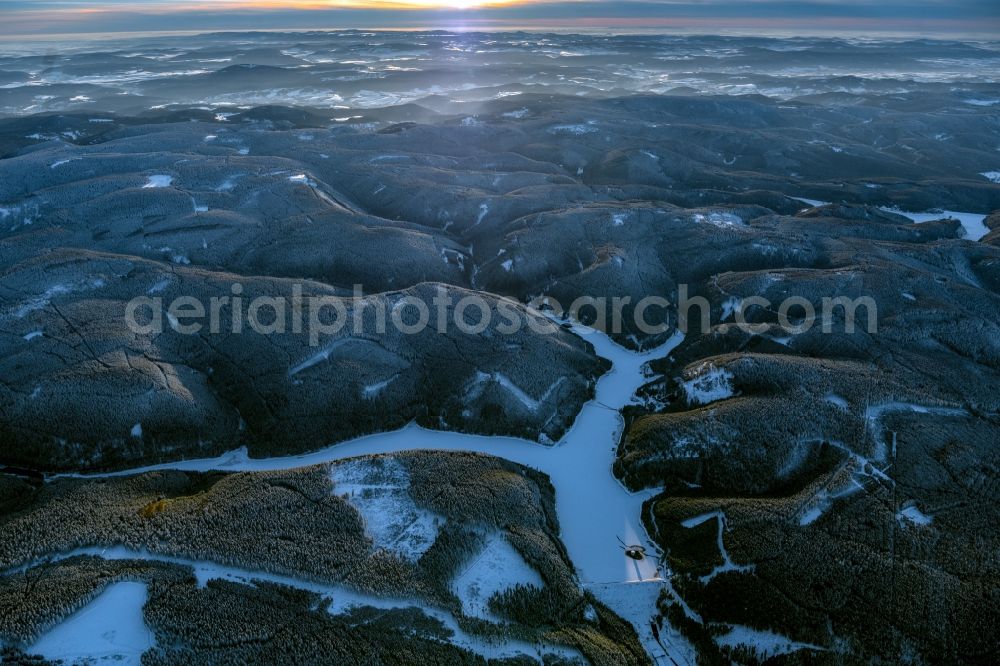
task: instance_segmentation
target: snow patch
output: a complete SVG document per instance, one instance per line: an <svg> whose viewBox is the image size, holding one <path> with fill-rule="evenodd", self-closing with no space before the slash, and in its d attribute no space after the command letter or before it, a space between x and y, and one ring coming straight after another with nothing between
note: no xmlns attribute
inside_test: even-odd
<svg viewBox="0 0 1000 666"><path fill-rule="evenodd" d="M477 225L481 223L487 214L489 210L488 203L485 202L480 204L479 208L479 212L476 220L474 224Z"/></svg>
<svg viewBox="0 0 1000 666"><path fill-rule="evenodd" d="M148 598L146 584L136 582L119 582L109 586L94 600L46 633L27 650L31 654L39 654L49 660L66 660L75 663L97 663L140 664L142 654L155 645L155 639L144 623L142 609Z"/></svg>
<svg viewBox="0 0 1000 666"><path fill-rule="evenodd" d="M521 119L525 117L529 114L529 110L524 106L523 108L508 112L503 113L502 116L506 118Z"/></svg>
<svg viewBox="0 0 1000 666"><path fill-rule="evenodd" d="M549 131L555 134L559 134L582 135L597 132L597 128L589 124L564 124L551 127Z"/></svg>
<svg viewBox="0 0 1000 666"><path fill-rule="evenodd" d="M69 158L58 160L50 165L50 169L55 169L60 166L64 165L73 161L79 160L80 158L73 157L75 158Z"/></svg>
<svg viewBox="0 0 1000 666"><path fill-rule="evenodd" d="M50 287L44 292L24 302L11 312L15 318L22 318L31 312L42 309L48 306L54 297L81 291L102 288L105 284L104 279L94 278L86 281L70 284L57 284Z"/></svg>
<svg viewBox="0 0 1000 666"><path fill-rule="evenodd" d="M365 386L363 390L363 393L366 398L371 398L376 396L382 392L387 386L397 379L399 375L397 374L385 380Z"/></svg>
<svg viewBox="0 0 1000 666"><path fill-rule="evenodd" d="M490 598L497 593L518 584L530 585L540 589L544 584L539 574L526 563L522 557L499 532L489 536L484 547L470 566L457 576L452 585L452 590L461 600L463 611L466 615L494 621L498 619L489 611L488 604Z"/></svg>
<svg viewBox="0 0 1000 666"><path fill-rule="evenodd" d="M780 655L788 654L802 650L823 651L822 647L811 644L795 641L776 633L739 625L733 625L729 632L715 637L717 644L724 647L734 648L740 646L745 646L753 648L761 658L768 659Z"/></svg>
<svg viewBox="0 0 1000 666"><path fill-rule="evenodd" d="M722 228L744 226L743 220L736 215L728 213L718 213L714 212L706 215L702 214L696 214L692 217L696 223L708 223L716 226Z"/></svg>
<svg viewBox="0 0 1000 666"><path fill-rule="evenodd" d="M173 180L172 176L166 175L152 175L148 177L147 181L143 186L143 188L163 188L168 187L172 184Z"/></svg>
<svg viewBox="0 0 1000 666"><path fill-rule="evenodd" d="M534 399L505 375L499 372L487 373L478 370L471 385L466 392L466 398L474 399L481 395L483 389L487 384L496 383L508 392L532 412L536 412L558 387L565 381L565 377L560 377L550 385L539 399Z"/></svg>
<svg viewBox="0 0 1000 666"><path fill-rule="evenodd" d="M146 291L147 295L158 293L170 286L172 282L169 278L164 278L155 283Z"/></svg>
<svg viewBox="0 0 1000 666"><path fill-rule="evenodd" d="M305 370L325 361L336 351L341 347L350 343L367 344L374 344L365 339L348 336L334 340L318 351L289 369L288 376L291 377Z"/></svg>
<svg viewBox="0 0 1000 666"><path fill-rule="evenodd" d="M238 175L234 175L227 178L216 188L215 188L217 192L226 192L230 191L234 189L236 184L236 180L241 176Z"/></svg>
<svg viewBox="0 0 1000 666"><path fill-rule="evenodd" d="M962 408L958 408L928 405L922 405L917 403L901 402L889 402L870 406L866 409L866 418L874 424L878 422L885 413L898 412L904 412L908 411L921 414L932 414L944 416L968 416L968 411Z"/></svg>
<svg viewBox="0 0 1000 666"><path fill-rule="evenodd" d="M800 526L805 526L811 524L823 514L826 508L824 505L817 505L807 509L802 515L799 522Z"/></svg>
<svg viewBox="0 0 1000 666"><path fill-rule="evenodd" d="M316 182L311 179L305 174L297 174L289 177L288 180L293 183L306 185L310 187L316 187Z"/></svg>
<svg viewBox="0 0 1000 666"><path fill-rule="evenodd" d="M849 496L863 489L862 483L853 475L844 487L835 491L822 489L811 498L804 508L799 519L799 526L805 526L812 524L830 508L835 501Z"/></svg>
<svg viewBox="0 0 1000 666"><path fill-rule="evenodd" d="M722 519L723 515L721 511L712 511L691 517L682 521L681 526L685 528L693 528L706 522L713 519Z"/></svg>
<svg viewBox="0 0 1000 666"><path fill-rule="evenodd" d="M429 549L437 537L438 525L443 519L431 512L417 507L410 495L410 476L401 462L391 458L369 458L346 461L332 467L331 476L334 485L333 492L339 496L345 496L348 502L361 514L374 547L391 551L404 559L415 562Z"/></svg>
<svg viewBox="0 0 1000 666"><path fill-rule="evenodd" d="M657 601L662 591L670 589L669 583L661 581L635 583L597 584L584 585L594 596L618 615L632 625L644 648L655 664L684 664L688 665L697 663L697 652L681 634L667 623L661 623L657 610ZM592 607L587 607L584 615L587 621L597 621L597 614ZM652 625L655 621L658 627L658 637L653 632Z"/></svg>
<svg viewBox="0 0 1000 666"><path fill-rule="evenodd" d="M741 304L741 300L735 297L728 297L722 304L722 308L721 321L725 321L735 314L742 311Z"/></svg>
<svg viewBox="0 0 1000 666"><path fill-rule="evenodd" d="M824 396L824 400L842 409L847 410L849 406L845 398L835 393L831 393Z"/></svg>
<svg viewBox="0 0 1000 666"><path fill-rule="evenodd" d="M924 513L913 503L901 509L897 514L897 519L901 524L904 520L918 526L926 526L932 524L933 517Z"/></svg>
<svg viewBox="0 0 1000 666"><path fill-rule="evenodd" d="M703 368L699 368L699 374L692 378L681 383L689 405L699 404L703 405L735 396L731 381L734 377L733 373L724 368L720 368L708 365L708 369L702 372Z"/></svg>

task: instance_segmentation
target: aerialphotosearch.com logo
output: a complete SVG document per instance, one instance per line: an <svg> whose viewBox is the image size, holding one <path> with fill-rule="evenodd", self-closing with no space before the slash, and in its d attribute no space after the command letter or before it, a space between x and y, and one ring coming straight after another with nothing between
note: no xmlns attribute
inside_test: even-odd
<svg viewBox="0 0 1000 666"><path fill-rule="evenodd" d="M325 338L343 334L346 327L351 335L385 335L390 327L404 335L418 335L430 328L443 335L453 328L467 335L478 335L490 329L506 336L525 330L548 335L559 330L558 320L576 320L610 335L639 332L645 335L662 335L675 327L684 333L707 333L713 325L711 304L703 295L690 296L688 285L679 285L676 304L661 296L646 296L634 302L631 297L579 296L565 310L555 297L538 296L523 304L506 297L463 292L461 297L439 284L429 301L412 293L392 292L365 296L361 285L355 285L352 296L304 294L302 284L293 284L290 296L260 295L248 299L240 282L233 282L228 294L214 295L206 300L186 294L165 301L163 297L140 296L128 301L124 317L129 330L138 335L158 335L169 329L181 335L240 334L248 330L261 335L288 334L307 335L310 347L322 344ZM822 332L832 332L836 322L842 322L845 333L854 333L857 318L864 313L865 332L877 333L877 305L872 297L822 297L818 309L810 299L793 295L776 304L757 294L743 299L729 298L723 306L725 323L756 335L769 331L774 323L790 335L808 331L819 322ZM747 321L746 314L757 307L773 315L769 323Z"/></svg>

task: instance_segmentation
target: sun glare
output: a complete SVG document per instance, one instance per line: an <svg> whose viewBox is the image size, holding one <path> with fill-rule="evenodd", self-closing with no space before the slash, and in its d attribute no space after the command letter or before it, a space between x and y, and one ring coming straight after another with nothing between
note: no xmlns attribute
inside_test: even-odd
<svg viewBox="0 0 1000 666"><path fill-rule="evenodd" d="M492 6L520 4L526 0L290 0L219 0L228 4L239 5L244 8L269 9L327 9L339 7L344 8L394 9L456 9L460 10L482 8ZM210 2L203 6L210 7Z"/></svg>
<svg viewBox="0 0 1000 666"><path fill-rule="evenodd" d="M516 4L518 0L389 0L392 2L405 6L417 8L440 9L457 9L462 10L479 8L489 6L512 4ZM365 0L360 0L365 5Z"/></svg>

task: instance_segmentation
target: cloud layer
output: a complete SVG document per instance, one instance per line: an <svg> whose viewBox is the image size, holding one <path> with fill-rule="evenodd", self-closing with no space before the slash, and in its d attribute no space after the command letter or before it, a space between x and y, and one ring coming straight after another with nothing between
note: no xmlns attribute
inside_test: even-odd
<svg viewBox="0 0 1000 666"><path fill-rule="evenodd" d="M878 2L813 0L797 2L786 0L628 0L622 3L599 0L569 0L537 2L526 0L53 0L9 0L0 4L0 17L5 21L7 37L64 33L273 29L410 28L486 29L508 27L571 29L598 28L684 30L702 32L790 32L813 33L835 31L939 34L974 33L987 36L1000 34L1000 8L994 0L885 0Z"/></svg>

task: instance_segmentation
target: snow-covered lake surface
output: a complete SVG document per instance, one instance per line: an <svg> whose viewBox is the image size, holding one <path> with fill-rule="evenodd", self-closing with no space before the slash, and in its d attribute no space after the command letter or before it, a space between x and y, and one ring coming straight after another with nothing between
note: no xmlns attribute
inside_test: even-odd
<svg viewBox="0 0 1000 666"><path fill-rule="evenodd" d="M619 411L632 400L637 389L647 381L645 366L649 361L666 356L684 339L679 331L659 348L637 353L615 344L607 335L575 323L571 329L592 344L597 354L611 361L614 367L597 381L594 399L585 404L571 428L557 444L549 446L513 437L495 437L431 430L412 424L398 430L361 437L308 454L260 459L249 458L244 448L215 458L183 461L106 474L101 476L121 476L168 469L191 471L268 471L333 462L359 456L421 450L477 452L497 456L547 473L554 487L562 538L583 584L657 583L663 580L656 555L658 550L645 533L641 520L642 504L657 493L653 489L632 494L611 473L623 421ZM642 631L656 613L655 606L639 611L635 606L642 596L613 594L598 598L626 618L645 617L636 627ZM643 545L649 555L641 562L626 557L619 542ZM592 588L598 594L604 584ZM656 645L646 648L662 652Z"/></svg>
<svg viewBox="0 0 1000 666"><path fill-rule="evenodd" d="M119 582L109 586L91 602L46 633L28 649L28 654L39 654L49 660L63 660L74 663L111 663L132 665L140 663L142 653L156 644L153 635L144 623L142 609L147 599L147 589L145 583L133 582Z"/></svg>
<svg viewBox="0 0 1000 666"><path fill-rule="evenodd" d="M905 212L891 208L882 208L884 210L906 216L918 224L941 219L952 218L960 222L965 232L965 239L977 241L984 237L989 231L984 222L986 216L982 214L951 211L923 212L919 213Z"/></svg>
<svg viewBox="0 0 1000 666"><path fill-rule="evenodd" d="M963 227L965 240L979 241L991 231L985 226L984 221L987 216L983 214L944 210L924 212L907 212L891 207L880 207L880 210L905 216L918 224L936 220L951 218L959 221ZM794 199L815 207L829 204L830 202L798 197L791 197Z"/></svg>

